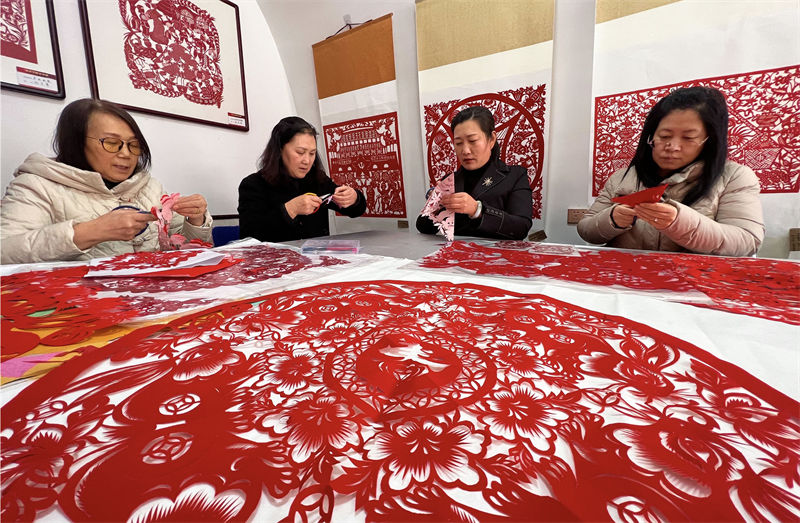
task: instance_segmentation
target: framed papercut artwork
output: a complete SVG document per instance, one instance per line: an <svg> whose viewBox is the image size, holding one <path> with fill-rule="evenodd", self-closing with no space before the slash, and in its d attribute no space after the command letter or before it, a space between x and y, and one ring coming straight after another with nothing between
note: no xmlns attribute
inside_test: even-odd
<svg viewBox="0 0 800 523"><path fill-rule="evenodd" d="M79 0L92 96L117 103L130 110L244 131L249 129L238 5L226 0Z"/></svg>
<svg viewBox="0 0 800 523"><path fill-rule="evenodd" d="M2 88L32 94L61 99L65 98L65 92L55 18L52 0L0 0L0 27Z"/></svg>

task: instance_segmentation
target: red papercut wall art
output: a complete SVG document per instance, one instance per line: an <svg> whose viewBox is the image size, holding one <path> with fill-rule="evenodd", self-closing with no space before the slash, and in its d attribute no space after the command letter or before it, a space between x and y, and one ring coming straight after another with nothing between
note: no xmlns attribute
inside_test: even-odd
<svg viewBox="0 0 800 523"><path fill-rule="evenodd" d="M633 253L615 250L601 251L576 249L578 256L545 251L532 242L527 250L518 242L500 248L456 241L419 261L420 267L440 269L456 268L484 275L494 275L529 278L541 277L602 287L617 287L642 291L659 291L659 298L700 306L800 325L800 265L790 261L651 252ZM687 301L688 293L699 293L707 298L706 302Z"/></svg>
<svg viewBox="0 0 800 523"><path fill-rule="evenodd" d="M546 90L544 84L493 93L489 93L424 106L424 112L428 171L431 187L447 173L452 173L459 167L452 140L450 123L458 111L470 106L479 105L487 107L494 115L495 127L501 147L500 159L509 165L519 165L527 168L532 194L532 214L535 219L542 218L542 183L544 155L544 141Z"/></svg>
<svg viewBox="0 0 800 523"><path fill-rule="evenodd" d="M391 521L791 521L800 518L797 475L800 435L798 403L738 368L686 342L625 318L599 313L541 295L524 295L481 286L396 281L328 284L223 305L129 334L99 350L90 350L34 382L1 408L2 427L3 521L32 520L56 508L72 521L247 521L331 521L335 509L344 520Z"/></svg>
<svg viewBox="0 0 800 523"><path fill-rule="evenodd" d="M768 70L702 79L595 98L595 136L593 170L593 196L597 196L607 180L616 170L627 167L634 155L645 117L654 104L675 88L701 85L719 89L726 97L729 113L729 159L752 168L759 178L762 193L791 193L800 191L800 83L796 80L800 74L800 66L795 65Z"/></svg>
<svg viewBox="0 0 800 523"><path fill-rule="evenodd" d="M132 110L245 131L249 129L238 4L230 0L79 0L80 13L92 96L112 101Z"/></svg>
<svg viewBox="0 0 800 523"><path fill-rule="evenodd" d="M221 106L224 87L220 61L220 38L213 18L209 13L188 0L118 0L121 17L127 29L123 44L130 80L134 88L147 90L168 98L183 97L196 104Z"/></svg>
<svg viewBox="0 0 800 523"><path fill-rule="evenodd" d="M0 29L1 55L35 64L37 62L36 44L30 0L1 0L0 5Z"/></svg>
<svg viewBox="0 0 800 523"><path fill-rule="evenodd" d="M394 217L403 218L407 217L404 195L403 173L400 154L397 112L382 114L324 126L323 130L331 178L337 184L350 186L363 192L367 200L367 209L364 215L370 217Z"/></svg>

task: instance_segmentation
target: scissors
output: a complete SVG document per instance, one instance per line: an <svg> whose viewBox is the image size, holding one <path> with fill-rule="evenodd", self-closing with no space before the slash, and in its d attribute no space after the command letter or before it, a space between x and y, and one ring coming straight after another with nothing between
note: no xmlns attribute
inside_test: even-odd
<svg viewBox="0 0 800 523"><path fill-rule="evenodd" d="M135 210L142 214L152 215L152 213L148 211L145 211L137 207L130 205L120 205L111 210L113 211L123 209L128 209ZM139 236L147 230L148 226L146 225L139 233L134 236Z"/></svg>

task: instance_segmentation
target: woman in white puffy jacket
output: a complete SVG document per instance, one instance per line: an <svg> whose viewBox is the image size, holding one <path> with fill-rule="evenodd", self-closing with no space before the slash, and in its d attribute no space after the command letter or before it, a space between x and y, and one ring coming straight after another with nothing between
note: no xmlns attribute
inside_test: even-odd
<svg viewBox="0 0 800 523"><path fill-rule="evenodd" d="M153 206L160 207L164 188L149 173L150 149L138 126L128 112L113 103L95 99L81 99L66 105L59 118L54 141L55 159L36 153L29 156L17 170L0 204L0 255L3 264L66 260L81 260L116 254L159 250L158 233L154 216L148 212ZM211 219L204 196L197 194L176 199L169 234L180 233L188 239L211 241Z"/></svg>

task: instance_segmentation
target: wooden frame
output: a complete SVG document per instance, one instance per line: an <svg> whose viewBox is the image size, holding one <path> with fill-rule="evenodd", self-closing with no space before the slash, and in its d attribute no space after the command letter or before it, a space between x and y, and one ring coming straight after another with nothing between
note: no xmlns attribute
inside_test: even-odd
<svg viewBox="0 0 800 523"><path fill-rule="evenodd" d="M154 2L150 0L79 0L80 10L92 96L114 102L130 110L243 131L249 131L244 70L238 6L228 0L174 0L170 2Z"/></svg>
<svg viewBox="0 0 800 523"><path fill-rule="evenodd" d="M58 37L52 0L4 0L4 11L0 22L3 26L2 53L2 76L3 80L0 84L4 89L59 99L65 98L65 92Z"/></svg>

